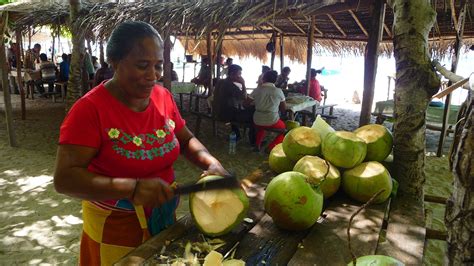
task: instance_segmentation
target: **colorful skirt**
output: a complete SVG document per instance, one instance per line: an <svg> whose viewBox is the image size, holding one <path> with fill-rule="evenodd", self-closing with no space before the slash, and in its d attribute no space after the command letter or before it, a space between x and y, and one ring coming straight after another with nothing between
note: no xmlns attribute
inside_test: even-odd
<svg viewBox="0 0 474 266"><path fill-rule="evenodd" d="M157 208L152 209L146 216L143 206L134 206L128 201L123 201L120 207L112 206L98 202L82 201L83 219L83 231L81 239L80 254L80 265L111 265L148 239L151 236L157 234L175 222L175 211L178 204L178 197Z"/></svg>

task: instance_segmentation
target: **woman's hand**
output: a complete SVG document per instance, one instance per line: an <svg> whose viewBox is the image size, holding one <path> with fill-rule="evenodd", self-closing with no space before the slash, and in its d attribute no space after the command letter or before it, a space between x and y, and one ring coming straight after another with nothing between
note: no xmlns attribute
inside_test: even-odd
<svg viewBox="0 0 474 266"><path fill-rule="evenodd" d="M149 207L158 207L162 205L173 198L174 194L170 186L164 181L158 178L153 178L151 179L137 179L134 191L130 198L133 203L137 205L141 205Z"/></svg>
<svg viewBox="0 0 474 266"><path fill-rule="evenodd" d="M226 176L230 175L228 171L224 169L222 165L218 162L216 162L209 165L208 169L204 170L202 174L201 173L201 178L210 175Z"/></svg>

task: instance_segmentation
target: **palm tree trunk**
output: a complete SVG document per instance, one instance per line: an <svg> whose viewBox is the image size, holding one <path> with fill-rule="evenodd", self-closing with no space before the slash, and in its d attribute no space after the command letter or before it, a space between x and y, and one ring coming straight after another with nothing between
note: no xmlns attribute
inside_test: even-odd
<svg viewBox="0 0 474 266"><path fill-rule="evenodd" d="M72 39L73 45L69 79L67 89L66 111L68 111L77 100L81 97L81 93L83 90L83 66L85 49L84 40L84 34L77 20L79 18L79 14L81 7L81 0L70 0L70 21L72 32Z"/></svg>
<svg viewBox="0 0 474 266"><path fill-rule="evenodd" d="M425 181L424 167L425 163L425 133L426 125L425 112L432 96L438 90L440 82L432 67L428 50L428 34L435 20L436 14L430 4L430 0L393 0L391 2L394 12L394 54L396 61L395 106L394 143L394 177L398 179L401 191L414 196L421 201L423 200L423 185Z"/></svg>

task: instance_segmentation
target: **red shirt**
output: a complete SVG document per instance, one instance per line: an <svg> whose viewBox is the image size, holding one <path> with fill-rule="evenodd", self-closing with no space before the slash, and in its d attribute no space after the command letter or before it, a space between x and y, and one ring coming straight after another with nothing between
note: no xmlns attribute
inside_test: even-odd
<svg viewBox="0 0 474 266"><path fill-rule="evenodd" d="M316 100L320 102L322 99L321 94L321 90L319 82L315 79L311 79L310 81L309 96Z"/></svg>
<svg viewBox="0 0 474 266"><path fill-rule="evenodd" d="M171 93L163 87L156 85L151 93L149 105L143 112L134 112L112 96L102 83L85 95L74 104L61 126L59 144L70 144L91 147L98 150L97 156L93 158L88 167L89 171L109 177L154 178L158 177L169 183L174 182L173 164L180 154L180 146L175 134L185 126L185 122L180 115Z"/></svg>

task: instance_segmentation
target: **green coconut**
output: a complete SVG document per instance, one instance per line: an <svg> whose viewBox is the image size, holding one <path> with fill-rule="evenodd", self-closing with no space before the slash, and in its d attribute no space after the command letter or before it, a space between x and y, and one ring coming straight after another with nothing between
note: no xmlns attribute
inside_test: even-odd
<svg viewBox="0 0 474 266"><path fill-rule="evenodd" d="M291 130L295 128L300 127L300 123L298 121L290 120L286 120L285 122L286 128L287 130Z"/></svg>
<svg viewBox="0 0 474 266"><path fill-rule="evenodd" d="M296 162L301 158L306 155L319 155L321 148L321 139L318 133L308 127L302 126L297 128L296 128L287 133L282 143L284 152L290 160Z"/></svg>
<svg viewBox="0 0 474 266"><path fill-rule="evenodd" d="M249 201L243 189L241 188L236 188L234 189L227 189L203 191L190 194L189 203L189 208L197 228L206 235L211 236L218 236L223 235L231 231L236 226L241 223L246 216L249 204ZM223 177L219 176L207 176L198 181L199 183Z"/></svg>
<svg viewBox="0 0 474 266"><path fill-rule="evenodd" d="M367 152L366 156L365 161L375 161L382 162L391 152L393 144L393 139L392 135L389 130L385 127L381 125L375 124L369 124L371 125L366 125L359 128L354 131L357 136L362 139L367 143Z"/></svg>
<svg viewBox="0 0 474 266"><path fill-rule="evenodd" d="M361 266L404 266L405 264L394 258L388 256L378 255L367 255L369 256L364 256L356 259L356 265ZM354 265L352 261L346 265L351 266L353 266Z"/></svg>
<svg viewBox="0 0 474 266"><path fill-rule="evenodd" d="M269 165L270 169L277 173L280 173L293 170L294 162L289 159L284 152L282 144L280 143L275 146L271 151L269 157Z"/></svg>
<svg viewBox="0 0 474 266"><path fill-rule="evenodd" d="M320 189L313 189L308 180L308 177L303 174L298 172L290 171L281 174L271 180L266 189L264 199L264 204L265 210L272 218L274 223L279 227L283 229L295 231L300 230L304 230L310 227L316 222L322 211L323 201L323 196Z"/></svg>
<svg viewBox="0 0 474 266"><path fill-rule="evenodd" d="M342 186L345 192L352 198L361 202L366 202L375 194L384 188L385 191L380 194L374 201L374 203L379 203L383 202L389 198L391 194L393 185L392 184L392 180L390 175L386 168L380 162L365 162L353 168L348 170L343 173Z"/></svg>
<svg viewBox="0 0 474 266"><path fill-rule="evenodd" d="M367 150L367 145L364 140L356 136L354 133L345 131L335 131L327 134L322 144L322 153L325 159L333 164L338 167L347 168L352 168L361 163L365 159Z"/></svg>
<svg viewBox="0 0 474 266"><path fill-rule="evenodd" d="M316 156L304 156L294 165L293 171L299 172L305 174L312 183L319 185L319 184L324 197L326 199L336 193L340 186L341 180L341 176L339 170L328 162L321 158ZM328 169L328 164L329 166L329 172ZM327 176L325 176L327 172Z"/></svg>
<svg viewBox="0 0 474 266"><path fill-rule="evenodd" d="M320 136L323 141L325 137L328 133L335 132L335 131L327 122L322 119L320 115L318 115L313 123L312 127L311 128L317 132Z"/></svg>

